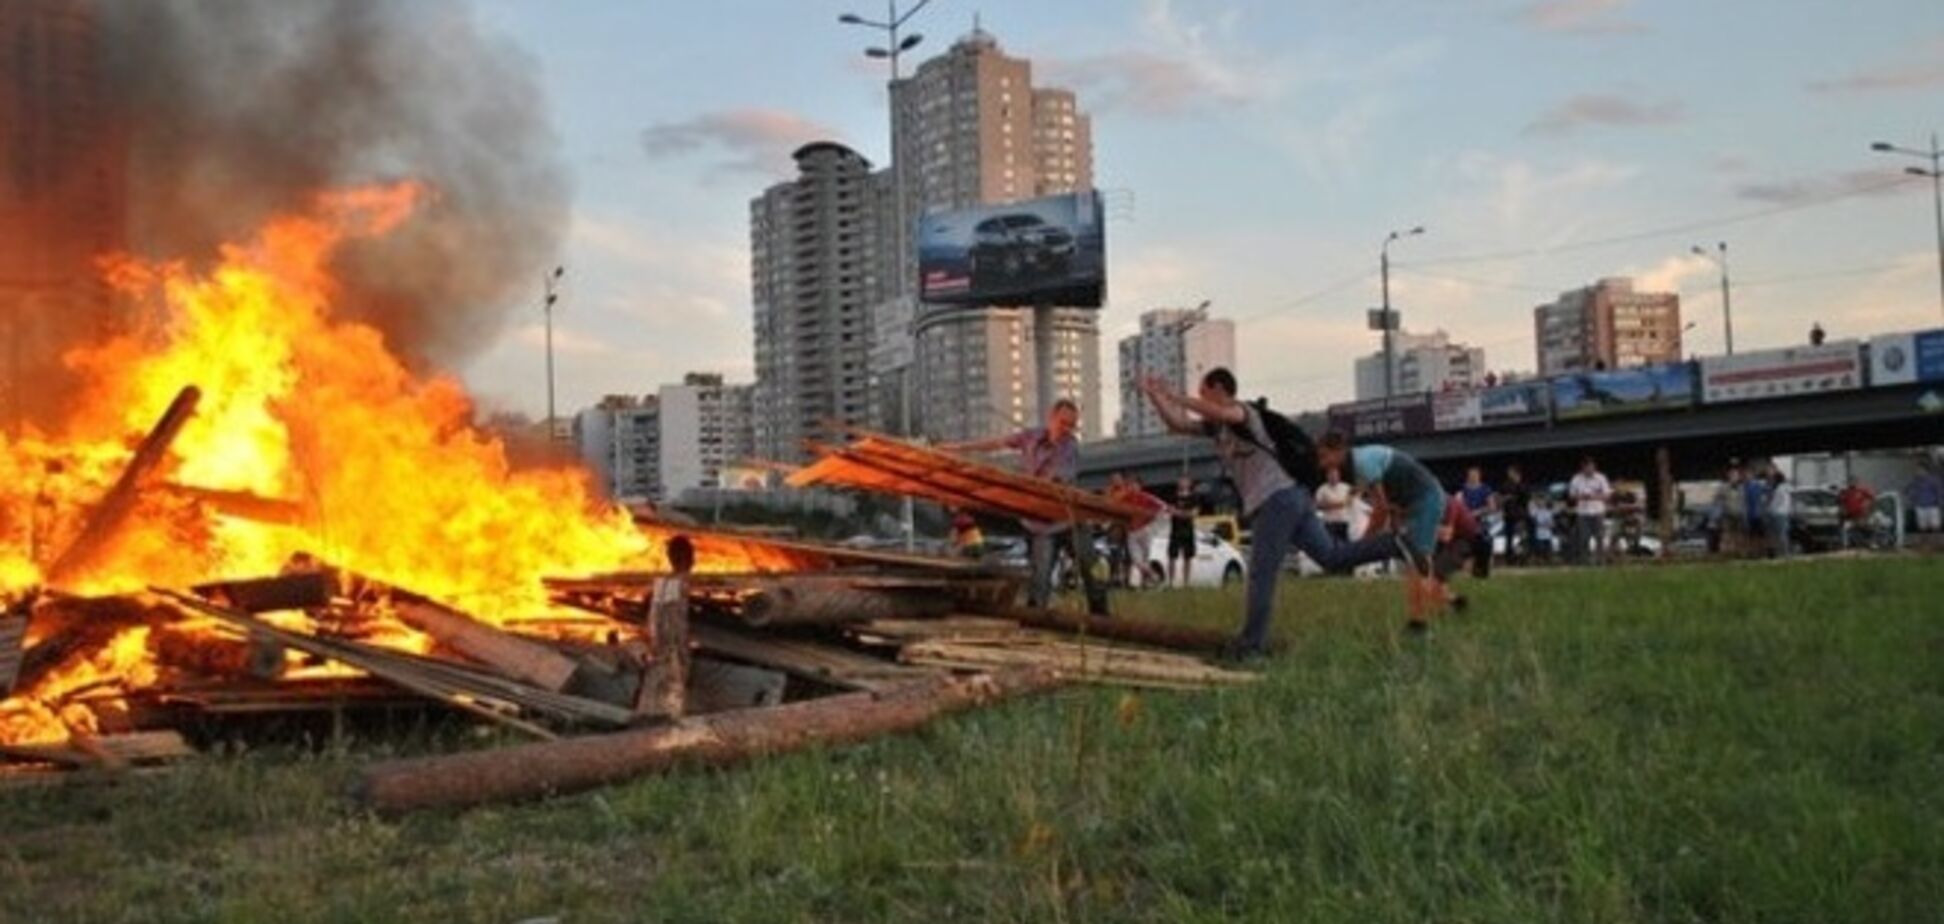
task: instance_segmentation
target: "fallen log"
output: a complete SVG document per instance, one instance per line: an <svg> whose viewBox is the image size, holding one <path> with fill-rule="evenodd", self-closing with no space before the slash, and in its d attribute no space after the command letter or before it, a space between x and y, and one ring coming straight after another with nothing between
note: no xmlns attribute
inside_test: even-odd
<svg viewBox="0 0 1944 924"><path fill-rule="evenodd" d="M1027 637L1013 640L997 639L955 641L935 640L913 642L901 649L900 660L906 663L970 670L1034 667L1052 670L1069 679L1109 685L1194 690L1259 682L1261 675L1215 667L1190 656L1168 652L1086 643L1042 637Z"/></svg>
<svg viewBox="0 0 1944 924"><path fill-rule="evenodd" d="M1014 608L992 614L1016 621L1024 627L1191 652L1220 652L1234 637L1221 631L1142 620L1085 616L1048 609Z"/></svg>
<svg viewBox="0 0 1944 924"><path fill-rule="evenodd" d="M823 582L803 582L787 578L748 581L733 614L743 622L756 627L780 626L841 625L886 618L943 615L950 611L952 600L947 596L935 593L905 593L883 590L859 589Z"/></svg>
<svg viewBox="0 0 1944 924"><path fill-rule="evenodd" d="M1026 670L926 680L900 686L880 694L848 694L758 710L745 710L692 718L650 729L426 758L391 761L366 768L357 787L357 796L366 806L388 815L429 808L464 808L495 802L575 792L681 766L727 766L764 756L824 745L845 744L916 729L939 716L1058 686L1059 680L1048 671Z"/></svg>
<svg viewBox="0 0 1944 924"><path fill-rule="evenodd" d="M892 662L836 645L812 640L757 634L698 622L691 626L693 641L702 651L778 671L815 682L846 689L881 692L905 682L941 672Z"/></svg>
<svg viewBox="0 0 1944 924"><path fill-rule="evenodd" d="M142 490L158 471L171 445L195 410L201 392L193 385L181 390L143 441L117 481L94 507L81 530L46 570L48 583L58 586L83 573L98 561L135 508Z"/></svg>

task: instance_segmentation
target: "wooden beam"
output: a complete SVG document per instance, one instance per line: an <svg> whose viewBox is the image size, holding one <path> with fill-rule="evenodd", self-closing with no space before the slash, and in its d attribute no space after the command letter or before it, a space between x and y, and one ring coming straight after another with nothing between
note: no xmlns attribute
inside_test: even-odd
<svg viewBox="0 0 1944 924"><path fill-rule="evenodd" d="M691 625L692 637L702 651L783 672L791 676L851 690L884 690L904 681L937 673L928 669L898 664L840 647L807 640L763 635L698 622Z"/></svg>
<svg viewBox="0 0 1944 924"><path fill-rule="evenodd" d="M1048 609L1016 607L993 614L1016 621L1024 627L1110 640L1129 642L1180 651L1211 653L1223 650L1234 636L1220 631L1146 620L1085 616Z"/></svg>
<svg viewBox="0 0 1944 924"><path fill-rule="evenodd" d="M243 612L252 613L311 609L331 604L334 585L333 576L323 572L296 572L272 577L200 584L192 588L195 593L220 605Z"/></svg>
<svg viewBox="0 0 1944 924"><path fill-rule="evenodd" d="M25 633L29 618L29 607L23 604L17 604L6 609L4 613L0 613L0 699L4 699L12 690L23 660Z"/></svg>
<svg viewBox="0 0 1944 924"><path fill-rule="evenodd" d="M940 716L1055 687L1060 682L1048 672L1029 670L960 677L941 677L905 684L881 694L846 694L766 709L744 710L691 718L651 729L435 757L392 761L366 768L356 789L362 804L389 816L422 809L451 809L575 792L681 766L728 766L771 755L820 746L841 745L917 729Z"/></svg>
<svg viewBox="0 0 1944 924"><path fill-rule="evenodd" d="M1070 679L1113 685L1178 689L1192 689L1253 683L1261 678L1258 674L1216 668L1192 657L1170 653L1040 638L1017 639L935 640L910 643L900 652L900 660L910 663L979 670L1034 667L1052 670Z"/></svg>
<svg viewBox="0 0 1944 924"><path fill-rule="evenodd" d="M81 531L46 569L47 580L50 585L61 586L97 564L135 508L141 492L157 474L173 442L194 412L200 398L200 391L193 385L182 389L141 443L119 478L92 510Z"/></svg>
<svg viewBox="0 0 1944 924"><path fill-rule="evenodd" d="M753 667L705 657L694 657L691 662L686 706L690 714L705 714L738 709L781 706L788 689L788 676L779 671Z"/></svg>

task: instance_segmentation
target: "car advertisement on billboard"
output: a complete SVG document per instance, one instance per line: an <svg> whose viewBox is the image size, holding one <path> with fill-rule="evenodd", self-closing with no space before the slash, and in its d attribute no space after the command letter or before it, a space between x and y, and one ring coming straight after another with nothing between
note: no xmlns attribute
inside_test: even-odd
<svg viewBox="0 0 1944 924"><path fill-rule="evenodd" d="M1852 390L1863 387L1864 367L1860 340L1835 342L1704 358L1700 362L1703 402L1713 404L1787 397Z"/></svg>
<svg viewBox="0 0 1944 924"><path fill-rule="evenodd" d="M921 301L934 305L980 305L1101 307L1105 295L1104 214L1097 194L1086 192L928 215L921 219L918 238Z"/></svg>
<svg viewBox="0 0 1944 924"><path fill-rule="evenodd" d="M1693 403L1695 392L1695 378L1690 364L1680 363L1632 369L1578 373L1552 378L1549 383L1555 414L1559 421L1685 407Z"/></svg>
<svg viewBox="0 0 1944 924"><path fill-rule="evenodd" d="M1342 432L1355 439L1384 438L1429 433L1435 428L1431 395L1427 393L1413 394L1334 405L1327 412L1330 429Z"/></svg>
<svg viewBox="0 0 1944 924"><path fill-rule="evenodd" d="M1870 340L1870 384L1878 387L1944 380L1944 328L1924 331L1875 337Z"/></svg>

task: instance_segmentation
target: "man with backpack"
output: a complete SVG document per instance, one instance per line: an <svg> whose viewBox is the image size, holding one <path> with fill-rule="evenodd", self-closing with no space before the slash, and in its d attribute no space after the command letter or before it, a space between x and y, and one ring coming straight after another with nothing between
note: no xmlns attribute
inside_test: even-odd
<svg viewBox="0 0 1944 924"><path fill-rule="evenodd" d="M1243 516L1251 521L1253 530L1243 627L1226 654L1236 660L1265 654L1277 579L1292 544L1326 571L1348 570L1362 564L1388 559L1396 549L1392 535L1367 536L1357 542L1339 543L1329 533L1317 513L1312 492L1321 480L1313 441L1291 421L1267 407L1266 398L1246 403L1237 398L1237 381L1229 369L1217 367L1203 377L1195 397L1174 392L1161 379L1149 377L1141 389L1172 432L1213 439L1241 500Z"/></svg>

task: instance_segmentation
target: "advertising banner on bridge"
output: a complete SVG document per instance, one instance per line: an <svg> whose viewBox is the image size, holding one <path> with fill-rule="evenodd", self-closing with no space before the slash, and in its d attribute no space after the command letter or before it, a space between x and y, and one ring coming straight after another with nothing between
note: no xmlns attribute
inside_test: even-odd
<svg viewBox="0 0 1944 924"><path fill-rule="evenodd" d="M1419 393L1334 405L1327 411L1330 429L1343 432L1355 439L1385 438L1428 433L1435 429L1431 394Z"/></svg>
<svg viewBox="0 0 1944 924"><path fill-rule="evenodd" d="M1924 331L1875 337L1869 341L1871 373L1869 383L1878 387L1944 380L1944 328Z"/></svg>
<svg viewBox="0 0 1944 924"><path fill-rule="evenodd" d="M1438 431L1470 429L1481 426L1482 420L1480 392L1473 390L1436 393L1432 399L1434 428Z"/></svg>
<svg viewBox="0 0 1944 924"><path fill-rule="evenodd" d="M1548 389L1544 381L1532 381L1496 386L1479 391L1481 425L1488 427L1543 422L1549 414Z"/></svg>
<svg viewBox="0 0 1944 924"><path fill-rule="evenodd" d="M1714 404L1788 397L1853 390L1863 387L1864 373L1861 341L1847 340L1815 346L1809 345L1704 358L1699 362L1703 403Z"/></svg>
<svg viewBox="0 0 1944 924"><path fill-rule="evenodd" d="M1687 407L1693 404L1695 393L1695 378L1691 364L1678 363L1632 369L1581 373L1552 378L1549 382L1555 416L1561 420L1577 419Z"/></svg>

